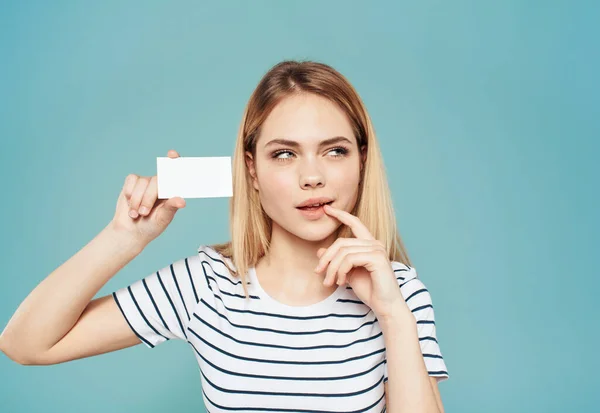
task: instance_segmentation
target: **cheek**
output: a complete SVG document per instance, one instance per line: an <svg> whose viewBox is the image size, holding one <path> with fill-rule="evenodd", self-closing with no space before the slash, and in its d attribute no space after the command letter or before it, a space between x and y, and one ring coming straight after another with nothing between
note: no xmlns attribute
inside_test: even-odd
<svg viewBox="0 0 600 413"><path fill-rule="evenodd" d="M340 194L350 194L357 189L360 178L360 169L353 167L333 169L331 172L329 179L329 183L333 185L341 190Z"/></svg>
<svg viewBox="0 0 600 413"><path fill-rule="evenodd" d="M260 183L260 196L263 203L263 208L267 211L272 211L282 209L290 205L293 201L293 177L280 171L276 173L268 170L265 170L263 175L259 176Z"/></svg>
<svg viewBox="0 0 600 413"><path fill-rule="evenodd" d="M343 172L335 175L335 191L338 195L341 202L338 206L348 211L352 209L357 199L360 179L360 170L357 168L348 168L343 170Z"/></svg>

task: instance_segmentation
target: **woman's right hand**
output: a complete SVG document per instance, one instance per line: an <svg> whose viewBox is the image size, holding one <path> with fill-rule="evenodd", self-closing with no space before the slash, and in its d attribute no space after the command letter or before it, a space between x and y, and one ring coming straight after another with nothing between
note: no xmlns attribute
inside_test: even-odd
<svg viewBox="0 0 600 413"><path fill-rule="evenodd" d="M130 173L126 178L125 183L118 198L115 215L111 223L114 229L121 233L125 233L133 237L135 241L144 247L164 231L173 219L176 212L181 208L185 207L186 203L182 197L175 197L167 199L158 199L157 176L145 177ZM170 150L167 156L171 158L176 158L180 155L174 150Z"/></svg>

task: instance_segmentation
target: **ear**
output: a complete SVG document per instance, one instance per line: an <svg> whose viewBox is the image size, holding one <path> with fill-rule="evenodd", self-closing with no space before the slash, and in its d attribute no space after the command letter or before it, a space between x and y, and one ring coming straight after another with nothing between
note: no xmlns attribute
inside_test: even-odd
<svg viewBox="0 0 600 413"><path fill-rule="evenodd" d="M258 180L256 174L255 163L252 155L248 150L247 152L245 152L246 158L245 156L246 165L250 174L252 178L253 186L256 190L259 190L258 184Z"/></svg>

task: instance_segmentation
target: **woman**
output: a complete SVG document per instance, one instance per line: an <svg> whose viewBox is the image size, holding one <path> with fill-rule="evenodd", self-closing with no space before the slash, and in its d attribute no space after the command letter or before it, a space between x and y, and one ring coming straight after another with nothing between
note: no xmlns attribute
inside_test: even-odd
<svg viewBox="0 0 600 413"><path fill-rule="evenodd" d="M158 201L156 177L128 176L117 203L115 218L97 237L44 280L19 307L0 338L0 349L21 364L49 365L108 352L142 343L151 348L170 339L185 339L192 347L200 368L204 401L208 412L237 410L378 412L383 411L443 412L437 384L449 377L437 342L431 297L408 258L397 230L380 151L368 113L356 91L340 73L322 63L283 61L266 73L250 98L243 117L233 159L234 195L231 200L231 241L225 244L200 246L197 253L177 261L112 294L90 301L103 285L163 231L186 201L178 197ZM167 156L180 156L172 150Z"/></svg>

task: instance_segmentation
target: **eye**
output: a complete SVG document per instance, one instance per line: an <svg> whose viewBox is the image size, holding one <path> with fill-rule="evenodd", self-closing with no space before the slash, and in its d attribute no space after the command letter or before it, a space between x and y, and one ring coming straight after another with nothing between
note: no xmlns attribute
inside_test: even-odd
<svg viewBox="0 0 600 413"><path fill-rule="evenodd" d="M294 155L292 151L288 150L278 150L280 151L276 151L270 156L273 158L278 161L286 161L292 157L280 157L280 155L285 154L290 154ZM338 158L346 156L349 151L348 150L348 149L342 146L338 146L340 147L331 148L328 152L336 151L340 153L338 154L334 154L333 156L334 158Z"/></svg>
<svg viewBox="0 0 600 413"><path fill-rule="evenodd" d="M330 152L333 151L338 151L341 153L338 155L334 155L334 157L341 157L345 156L348 152L348 149L344 147L337 147L331 149Z"/></svg>
<svg viewBox="0 0 600 413"><path fill-rule="evenodd" d="M284 161L288 159L290 158L281 158L278 156L285 153L289 153L291 154L292 152L288 150L279 150L281 151L277 151L272 154L271 157L279 161Z"/></svg>

